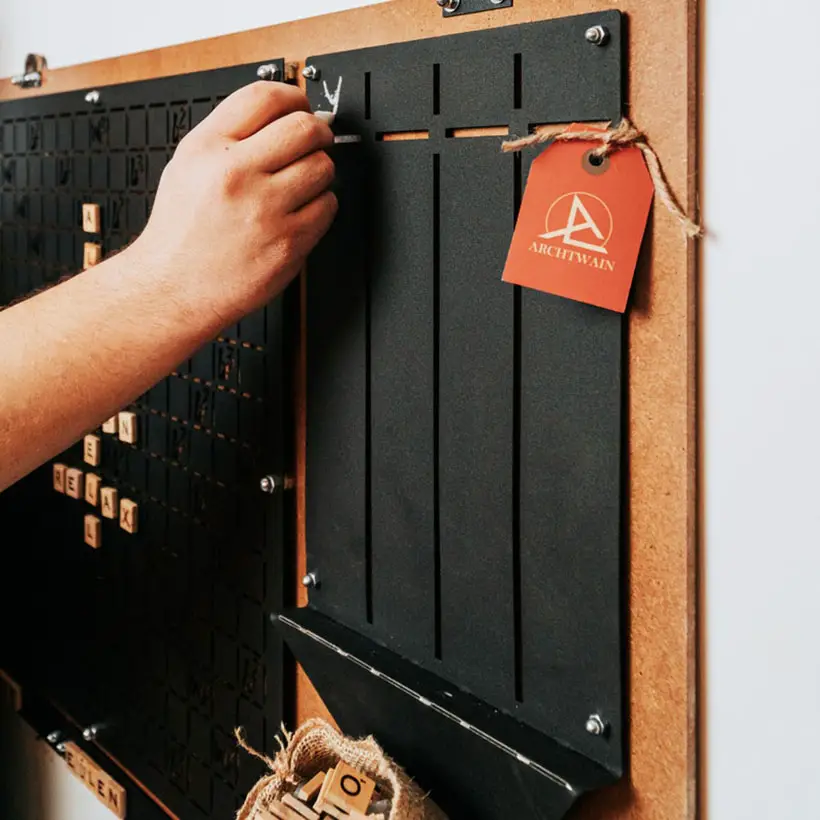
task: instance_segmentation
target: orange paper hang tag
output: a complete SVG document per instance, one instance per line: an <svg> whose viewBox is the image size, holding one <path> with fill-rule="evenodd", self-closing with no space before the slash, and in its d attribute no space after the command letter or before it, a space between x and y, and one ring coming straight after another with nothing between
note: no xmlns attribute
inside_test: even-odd
<svg viewBox="0 0 820 820"><path fill-rule="evenodd" d="M653 184L640 149L632 147L622 147L601 158L592 153L601 143L580 141L554 142L533 161L502 280L620 312L625 310L654 191Z"/></svg>

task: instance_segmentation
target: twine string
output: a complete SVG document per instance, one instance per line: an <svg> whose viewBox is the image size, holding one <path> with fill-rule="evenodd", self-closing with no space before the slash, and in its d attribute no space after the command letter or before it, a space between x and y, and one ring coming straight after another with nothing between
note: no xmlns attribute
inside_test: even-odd
<svg viewBox="0 0 820 820"><path fill-rule="evenodd" d="M668 210L679 222L686 236L691 238L703 236L703 228L687 216L672 192L663 172L661 164L655 152L648 143L645 136L624 116L618 124L603 131L592 129L571 130L560 127L555 128L544 127L525 137L503 142L502 149L505 153L519 152L527 148L553 141L591 141L601 143L592 151L593 155L603 158L614 151L624 147L634 147L640 150L646 162L656 193Z"/></svg>

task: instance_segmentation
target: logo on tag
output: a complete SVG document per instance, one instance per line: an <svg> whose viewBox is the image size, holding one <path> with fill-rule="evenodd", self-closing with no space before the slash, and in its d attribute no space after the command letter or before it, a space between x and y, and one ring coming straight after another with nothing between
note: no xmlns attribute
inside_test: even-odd
<svg viewBox="0 0 820 820"><path fill-rule="evenodd" d="M505 281L621 312L625 310L654 189L640 150L630 147L620 148L596 163L589 161L594 142L578 141L554 143L533 160L503 277Z"/></svg>
<svg viewBox="0 0 820 820"><path fill-rule="evenodd" d="M605 202L598 197L584 192L571 192L563 195L553 202L546 215L546 224L547 232L540 235L544 240L561 237L564 244L573 246L607 255L606 244L612 234L612 218L611 213ZM571 200L565 226L550 231L551 226L564 219L567 203ZM591 211L602 211L597 223L593 217ZM590 231L597 245L587 240ZM605 226L603 231L599 225Z"/></svg>

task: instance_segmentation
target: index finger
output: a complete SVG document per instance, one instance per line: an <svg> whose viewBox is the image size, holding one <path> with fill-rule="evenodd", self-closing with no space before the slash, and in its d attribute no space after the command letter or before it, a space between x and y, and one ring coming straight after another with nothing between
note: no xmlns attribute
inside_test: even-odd
<svg viewBox="0 0 820 820"><path fill-rule="evenodd" d="M194 131L217 134L231 139L242 140L251 136L272 122L288 114L298 111L311 111L310 105L305 94L296 87L282 83L267 81L257 81L238 90L222 101Z"/></svg>

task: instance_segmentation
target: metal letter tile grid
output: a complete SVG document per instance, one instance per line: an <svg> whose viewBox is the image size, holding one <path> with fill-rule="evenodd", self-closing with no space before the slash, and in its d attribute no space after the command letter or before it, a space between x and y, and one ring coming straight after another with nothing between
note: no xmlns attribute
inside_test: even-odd
<svg viewBox="0 0 820 820"><path fill-rule="evenodd" d="M20 525L17 554L4 581L6 605L18 626L4 663L83 725L103 723L98 742L182 818L229 818L262 770L237 748L231 732L242 724L252 745L269 752L283 716L283 648L267 616L281 607L284 591L283 550L293 516L282 493L262 494L258 483L265 474L282 475L290 465L289 391L285 369L287 315L281 298L227 330L127 408L137 414L138 442L132 446L102 432L102 466L84 466L81 442L54 460L101 475L103 483L139 504L139 532L132 536L103 518L101 550L92 549L83 542L83 516L94 511L89 505L52 491L50 463L0 498L4 520ZM89 104L81 91L0 104L0 298L4 304L80 270L84 242L100 241L106 257L129 243L145 226L161 175L181 138L233 90L257 78L255 64L123 85L101 87L99 104ZM102 221L100 236L82 232L81 204L99 203Z"/></svg>

